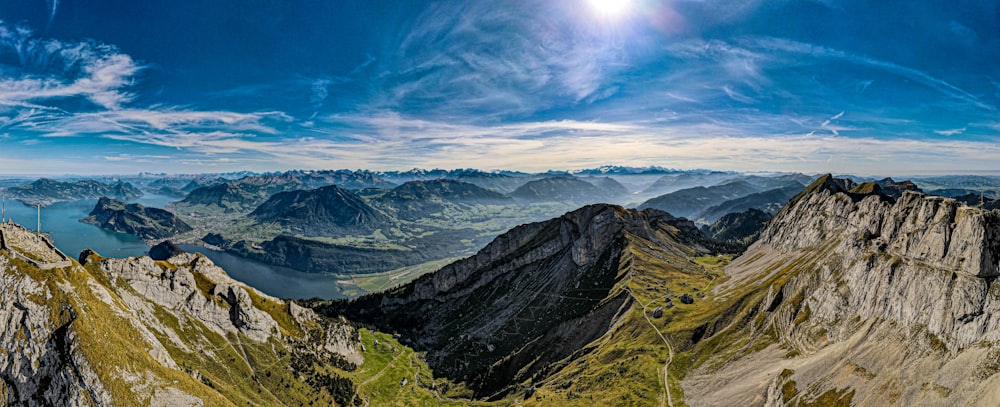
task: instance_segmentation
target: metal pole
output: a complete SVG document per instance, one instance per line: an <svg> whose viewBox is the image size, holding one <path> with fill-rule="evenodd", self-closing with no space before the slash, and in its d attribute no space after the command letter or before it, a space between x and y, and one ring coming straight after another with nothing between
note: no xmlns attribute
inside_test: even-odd
<svg viewBox="0 0 1000 407"><path fill-rule="evenodd" d="M40 237L41 232L40 231L40 204L38 204L37 207L37 233Z"/></svg>

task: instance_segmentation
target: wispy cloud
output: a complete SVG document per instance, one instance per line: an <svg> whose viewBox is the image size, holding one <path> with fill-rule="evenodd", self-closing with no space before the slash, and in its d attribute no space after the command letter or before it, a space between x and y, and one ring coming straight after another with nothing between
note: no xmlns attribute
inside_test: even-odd
<svg viewBox="0 0 1000 407"><path fill-rule="evenodd" d="M16 56L18 64L5 71L4 79L0 79L0 103L16 106L28 106L33 105L52 106L48 104L66 99L79 98L87 100L99 107L107 109L117 109L134 98L128 90L135 75L143 68L128 55L109 45L92 42L69 43L56 40L34 38L30 30L23 27L10 27L0 22L0 52Z"/></svg>
<svg viewBox="0 0 1000 407"><path fill-rule="evenodd" d="M618 43L620 36L588 25L586 20L570 18L552 19L552 15L581 14L579 8L562 2L522 2L515 6L492 2L448 1L434 5L421 15L384 63L388 74L380 78L386 91L378 95L371 106L377 109L395 109L435 116L453 118L525 116L548 108L594 102L614 95L613 73L629 63Z"/></svg>
<svg viewBox="0 0 1000 407"><path fill-rule="evenodd" d="M845 112L842 111L821 123L820 127L833 133L834 135L839 136L841 131L850 130L857 130L856 128L834 124L833 122L839 120L844 116Z"/></svg>
<svg viewBox="0 0 1000 407"><path fill-rule="evenodd" d="M944 130L935 130L934 132L937 134L944 136L952 136L959 135L965 132L968 129L965 127L961 128L952 129Z"/></svg>
<svg viewBox="0 0 1000 407"><path fill-rule="evenodd" d="M756 38L749 41L752 45L768 51L797 54L816 58L840 60L860 65L878 69L907 78L935 90L954 99L962 101L978 108L992 112L997 110L995 106L984 102L978 97L969 92L920 70L869 57L827 47L777 38Z"/></svg>
<svg viewBox="0 0 1000 407"><path fill-rule="evenodd" d="M751 104L757 103L756 100L731 89L729 86L723 86L722 88L728 97L734 100L742 103Z"/></svg>
<svg viewBox="0 0 1000 407"><path fill-rule="evenodd" d="M121 153L116 155L107 155L102 157L105 161L114 162L143 163L148 163L160 161L172 160L176 158L168 155L136 155L124 153Z"/></svg>

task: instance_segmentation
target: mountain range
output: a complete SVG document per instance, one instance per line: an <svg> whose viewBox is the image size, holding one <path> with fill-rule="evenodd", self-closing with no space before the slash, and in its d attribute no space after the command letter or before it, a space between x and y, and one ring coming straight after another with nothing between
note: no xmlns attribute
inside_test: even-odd
<svg viewBox="0 0 1000 407"><path fill-rule="evenodd" d="M674 191L646 201L639 205L638 208L656 208L678 216L691 218L702 211L726 201L740 198L758 192L757 188L745 181L735 181L707 187L700 186Z"/></svg>
<svg viewBox="0 0 1000 407"><path fill-rule="evenodd" d="M552 219L520 225L497 237L472 255L403 285L352 300L291 302L269 297L232 279L201 255L170 251L158 261L145 257L110 259L86 250L77 261L42 272L44 252L55 250L16 224L0 225L0 321L5 324L0 346L21 357L0 359L0 393L10 404L81 405L255 405L266 404L551 406L637 405L762 406L831 405L996 405L1000 398L1000 308L1000 294L992 287L1000 272L1000 212L910 190L894 191L874 181L858 183L825 174L786 202L748 247L708 236L691 221L653 208L639 210L604 204L588 205ZM725 216L713 236L760 222L767 214L751 208L738 216Z"/></svg>
<svg viewBox="0 0 1000 407"><path fill-rule="evenodd" d="M528 203L537 202L557 202L577 205L600 202L618 202L622 197L622 191L628 192L623 186L609 178L595 178L602 186L598 186L581 178L569 176L554 176L526 182L508 195L519 201Z"/></svg>
<svg viewBox="0 0 1000 407"><path fill-rule="evenodd" d="M388 213L401 219L413 221L443 213L448 206L470 207L480 205L510 205L514 203L512 199L498 192L482 188L470 183L446 179L436 179L425 181L410 181L388 191L373 199L373 204L384 209ZM451 208L457 210L462 208Z"/></svg>
<svg viewBox="0 0 1000 407"><path fill-rule="evenodd" d="M3 192L6 196L16 199L30 206L47 206L60 201L68 201L109 197L127 200L137 198L144 194L130 183L120 181L108 184L93 180L83 180L71 182L59 181L46 178L42 178L28 184L8 188Z"/></svg>
<svg viewBox="0 0 1000 407"><path fill-rule="evenodd" d="M252 212L248 216L260 223L278 223L295 233L315 236L320 235L335 235L349 233L367 233L389 224L389 219L373 208L356 195L335 185L309 190L299 190L275 193Z"/></svg>

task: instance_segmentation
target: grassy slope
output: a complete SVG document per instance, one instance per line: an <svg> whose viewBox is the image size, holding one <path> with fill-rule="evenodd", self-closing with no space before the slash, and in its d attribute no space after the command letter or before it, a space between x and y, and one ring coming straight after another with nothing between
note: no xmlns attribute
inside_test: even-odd
<svg viewBox="0 0 1000 407"><path fill-rule="evenodd" d="M634 236L629 252L622 260L619 283L611 294L628 290L634 298L615 327L565 363L555 374L535 385L538 390L522 402L526 406L658 405L666 405L667 398L663 383L662 368L670 359L671 348L676 350L684 329L681 322L701 312L707 302L699 296L719 281L718 277L722 275L721 267L728 263L730 256L707 256L695 258L693 252L686 256L671 253ZM681 396L677 373L671 364L669 385L672 400L676 406ZM682 304L679 299L685 292L695 298L695 304ZM652 318L653 309L664 306L664 314L659 318ZM653 328L659 329L670 344L669 348ZM668 295L674 305L668 309L665 305ZM644 304L649 320L644 316Z"/></svg>
<svg viewBox="0 0 1000 407"><path fill-rule="evenodd" d="M769 287L780 287L801 271L813 267L803 258L789 263L761 264L767 278L763 281L737 287L717 296L711 289L725 280L723 269L732 260L732 256L676 256L637 240L631 247L631 256L623 259L622 269L623 277L616 290L630 290L635 300L625 312L618 325L588 347L549 378L534 384L538 389L521 403L526 406L661 405L686 406L680 382L691 369L707 366L711 369L734 361L778 342L778 335L770 329L752 330L748 328L751 321L761 327L762 315L753 309L767 294ZM808 402L798 400L799 405L825 406L850 404L851 395L833 392ZM808 315L807 307L801 306L802 298L790 298L784 303L801 311L796 315ZM663 386L662 369L668 362L669 403ZM678 299L682 293L690 293L695 300L693 304L682 304ZM662 318L653 318L652 312L658 306L664 306ZM698 330L710 330L705 339L695 340ZM673 307L666 307L666 296L672 297ZM670 345L666 345L654 329L658 329ZM719 325L713 333L713 325Z"/></svg>

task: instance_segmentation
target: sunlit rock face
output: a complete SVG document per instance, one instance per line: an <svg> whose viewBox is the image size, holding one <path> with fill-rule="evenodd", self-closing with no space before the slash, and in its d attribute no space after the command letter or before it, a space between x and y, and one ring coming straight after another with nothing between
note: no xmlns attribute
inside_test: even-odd
<svg viewBox="0 0 1000 407"><path fill-rule="evenodd" d="M727 268L728 279L717 291L724 296L755 290L762 295L749 306L754 322L743 328L750 335L773 335L778 344L718 370L697 369L685 378L686 400L692 405L714 405L738 399L755 400L754 405L784 405L786 401L845 396L854 405L994 405L998 400L995 356L1000 350L1000 292L995 285L1000 257L1000 212L967 206L953 200L905 190L897 199L871 184L857 185L825 175L790 201L771 221L757 242Z"/></svg>

